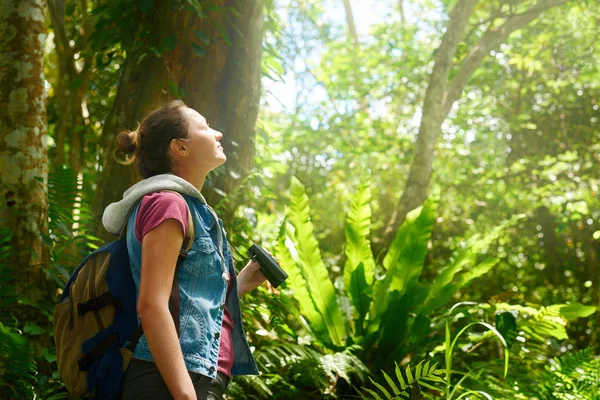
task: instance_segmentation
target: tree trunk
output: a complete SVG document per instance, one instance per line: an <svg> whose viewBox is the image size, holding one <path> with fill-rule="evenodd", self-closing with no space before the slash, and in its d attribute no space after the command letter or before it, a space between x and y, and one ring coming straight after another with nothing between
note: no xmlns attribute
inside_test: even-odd
<svg viewBox="0 0 600 400"><path fill-rule="evenodd" d="M120 131L133 128L153 109L174 97L171 87L175 86L184 101L205 116L211 125L224 133L223 146L228 158L226 165L210 176L203 191L209 202L214 205L226 195L231 195L251 170L254 151L255 126L260 98L260 84L263 29L263 0L239 2L232 0L219 2L220 11L211 11L205 20L187 12L177 11L169 3L162 3L155 14L160 15L160 21L152 21L149 12L141 26L155 26L160 22L160 40L173 35L178 39L175 49L159 58L149 54L140 60L142 50L129 51L123 70L114 106L105 123L101 146L104 151L102 166L93 207L98 223L105 207L120 198L125 190L138 180L134 168L117 164L112 157L117 135ZM231 219L236 206L233 201L220 211L220 215L226 222ZM100 225L96 231L98 236L107 238L107 234ZM231 19L236 26L229 26Z"/></svg>
<svg viewBox="0 0 600 400"><path fill-rule="evenodd" d="M479 41L471 46L471 49L461 62L453 78L449 80L448 76L453 66L453 57L457 47L462 38L470 16L473 12L477 0L459 0L452 10L447 28L439 48L435 51L434 64L424 101L423 111L415 149L412 159L408 179L397 207L394 211L384 233L384 243L391 243L396 231L400 227L409 211L422 205L426 198L431 177L435 146L441 134L441 125L447 117L452 106L461 96L464 89L470 78L489 52L501 44L515 30L525 27L547 9L564 4L568 0L548 0L540 2L521 14L499 15L505 21L499 26L492 21L489 28Z"/></svg>
<svg viewBox="0 0 600 400"><path fill-rule="evenodd" d="M42 235L47 231L47 128L43 65L43 47L46 36L42 0L23 0L19 1L5 0L0 8L0 197L0 222L12 232L12 250L9 256L9 262L14 268L14 280L17 296L33 304L50 299L43 269L48 259L48 251L42 244ZM46 319L34 308L20 308L17 315L20 322L31 321L41 324Z"/></svg>

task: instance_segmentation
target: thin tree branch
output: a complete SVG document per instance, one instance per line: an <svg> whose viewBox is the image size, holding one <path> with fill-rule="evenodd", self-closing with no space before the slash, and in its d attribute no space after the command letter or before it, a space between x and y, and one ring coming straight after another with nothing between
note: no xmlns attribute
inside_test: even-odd
<svg viewBox="0 0 600 400"><path fill-rule="evenodd" d="M356 46L358 43L358 36L354 19L351 5L350 0L343 0L346 15L347 19L348 27L351 38L351 39Z"/></svg>
<svg viewBox="0 0 600 400"><path fill-rule="evenodd" d="M479 66L487 54L505 40L515 31L526 26L544 11L550 8L564 4L569 0L547 0L542 5L533 7L525 12L508 17L505 23L498 28L488 30L479 42L475 45L464 59L459 70L452 80L443 106L445 115L448 113L453 103L459 99L465 86L475 71Z"/></svg>
<svg viewBox="0 0 600 400"><path fill-rule="evenodd" d="M49 0L48 5L49 14L54 32L55 35L59 42L63 47L63 49L69 49L69 44L64 25L64 2L61 1Z"/></svg>
<svg viewBox="0 0 600 400"><path fill-rule="evenodd" d="M434 69L431 76L435 76L439 74L440 78L444 77L443 81L445 88L447 81L447 75L452 66L452 60L457 47L461 40L469 18L474 10L477 0L459 0L450 13L448 25L439 48L436 50L434 59L435 63Z"/></svg>
<svg viewBox="0 0 600 400"><path fill-rule="evenodd" d="M399 0L398 2L400 17L401 22L404 24L405 20L404 6L403 1L404 0Z"/></svg>

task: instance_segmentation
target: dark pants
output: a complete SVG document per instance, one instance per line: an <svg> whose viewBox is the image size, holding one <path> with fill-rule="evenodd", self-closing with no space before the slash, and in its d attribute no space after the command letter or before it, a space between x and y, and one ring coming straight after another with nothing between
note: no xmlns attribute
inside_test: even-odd
<svg viewBox="0 0 600 400"><path fill-rule="evenodd" d="M123 385L122 400L158 400L173 399L155 363L151 362L133 359L127 369L124 378ZM195 388L198 400L222 400L228 384L229 378L224 374L219 372L215 380L200 374L189 373Z"/></svg>

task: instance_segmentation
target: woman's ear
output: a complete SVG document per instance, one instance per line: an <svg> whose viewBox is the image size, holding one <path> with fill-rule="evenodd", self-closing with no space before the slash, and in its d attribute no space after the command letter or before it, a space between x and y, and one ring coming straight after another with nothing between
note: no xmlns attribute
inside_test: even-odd
<svg viewBox="0 0 600 400"><path fill-rule="evenodd" d="M171 151L176 155L182 157L187 157L188 155L187 147L183 141L176 138L175 138L173 139L172 139L169 146Z"/></svg>

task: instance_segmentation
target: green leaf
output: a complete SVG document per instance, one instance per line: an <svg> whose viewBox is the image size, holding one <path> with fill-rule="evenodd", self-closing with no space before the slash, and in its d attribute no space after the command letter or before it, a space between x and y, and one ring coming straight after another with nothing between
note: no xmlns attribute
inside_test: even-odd
<svg viewBox="0 0 600 400"><path fill-rule="evenodd" d="M291 240L286 238L285 231L280 234L277 244L277 256L282 268L288 273L288 278L283 284L293 290L294 294L294 298L299 304L301 314L308 320L310 329L318 336L327 336L327 330L322 316L319 312L309 292L308 285L302 274L302 271L292 256L290 251L287 246L291 247L292 251L296 252L295 246Z"/></svg>
<svg viewBox="0 0 600 400"><path fill-rule="evenodd" d="M210 42L210 41L207 35L204 33L198 30L194 30L194 33L197 39L202 42L205 46L208 46Z"/></svg>
<svg viewBox="0 0 600 400"><path fill-rule="evenodd" d="M363 325L366 314L368 313L371 300L371 287L367 285L365 277L364 269L362 261L357 268L352 272L351 281L350 280L351 285L348 289L348 293L356 311L356 314L354 318L354 326L355 336L363 336Z"/></svg>
<svg viewBox="0 0 600 400"><path fill-rule="evenodd" d="M329 274L321 258L318 243L314 236L314 230L310 218L309 200L305 192L305 188L297 178L293 177L290 192L290 206L288 211L289 225L288 234L297 249L297 261L317 310L322 316L329 335L329 341L335 345L340 346L344 344L346 337L346 329L341 309L338 305L336 293L333 284L329 278Z"/></svg>
<svg viewBox="0 0 600 400"><path fill-rule="evenodd" d="M159 50L161 54L172 51L176 48L177 42L177 37L174 35L170 35L162 39L161 43L159 45Z"/></svg>
<svg viewBox="0 0 600 400"><path fill-rule="evenodd" d="M168 80L167 83L167 87L170 94L176 98L180 98L179 90L178 85L174 82L170 80Z"/></svg>
<svg viewBox="0 0 600 400"><path fill-rule="evenodd" d="M408 385L412 385L414 382L415 381L413 377L412 372L410 368L410 366L407 366L406 370L405 368L407 380Z"/></svg>
<svg viewBox="0 0 600 400"><path fill-rule="evenodd" d="M489 258L482 262L477 263L479 257L485 249L510 227L525 216L522 214L518 214L493 229L486 235L482 237L479 233L469 238L464 246L454 252L449 264L441 270L430 286L429 296L420 311L425 314L429 314L447 303L455 292L470 282L470 281L479 277L490 271L499 261L495 258ZM466 272L455 277L464 270ZM456 282L452 283L456 278Z"/></svg>
<svg viewBox="0 0 600 400"><path fill-rule="evenodd" d="M400 393L400 391L395 383L391 377L383 371L382 370L385 379L395 395L399 395Z"/></svg>
<svg viewBox="0 0 600 400"><path fill-rule="evenodd" d="M370 203L371 197L370 189L368 184L362 184L355 195L355 199L350 208L348 214L345 228L346 244L346 263L344 269L344 281L345 287L351 287L350 281L353 272L361 262L364 267L364 274L366 282L369 286L373 283L375 272L375 263L370 245L369 237L370 233L371 213Z"/></svg>
<svg viewBox="0 0 600 400"><path fill-rule="evenodd" d="M500 334L508 341L506 342L511 342L510 338L514 338L514 333L516 333L518 328L515 315L511 312L501 312L496 314L496 327Z"/></svg>
<svg viewBox="0 0 600 400"><path fill-rule="evenodd" d="M572 304L563 305L560 310L560 312L567 320L572 321L578 318L585 318L591 315L596 312L596 306L588 306L577 303L570 303Z"/></svg>
<svg viewBox="0 0 600 400"><path fill-rule="evenodd" d="M195 43L192 43L191 46L193 51L200 57L204 57L205 53L205 49L199 45Z"/></svg>
<svg viewBox="0 0 600 400"><path fill-rule="evenodd" d="M46 328L44 328L32 323L26 323L23 329L24 332L29 334L33 336L49 332Z"/></svg>
<svg viewBox="0 0 600 400"><path fill-rule="evenodd" d="M392 397L390 393L380 384L378 383L370 377L369 376L370 381L382 392L386 399L390 399Z"/></svg>
<svg viewBox="0 0 600 400"><path fill-rule="evenodd" d="M415 373L415 379L418 381L421 377L422 367L423 361L422 361L417 365Z"/></svg>
<svg viewBox="0 0 600 400"><path fill-rule="evenodd" d="M401 386L402 390L406 390L406 389L408 386L404 379L402 372L397 363L395 363L395 369L396 377Z"/></svg>
<svg viewBox="0 0 600 400"><path fill-rule="evenodd" d="M423 268L425 257L428 251L427 246L432 232L437 202L434 197L430 197L422 206L408 213L404 222L400 228L383 262L385 268L387 272L385 278L377 281L374 286L373 309L374 318L376 324L388 307L389 292L397 291L402 295L410 284L416 285Z"/></svg>
<svg viewBox="0 0 600 400"><path fill-rule="evenodd" d="M383 400L379 395L378 393L374 391L367 388L363 388L363 390L364 390L373 396L373 400Z"/></svg>

